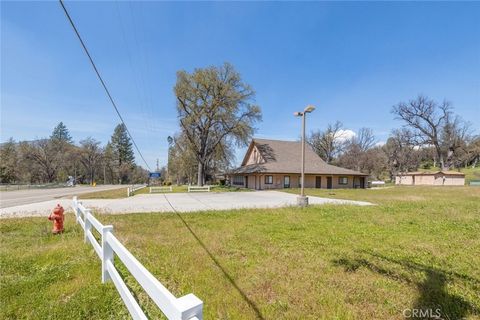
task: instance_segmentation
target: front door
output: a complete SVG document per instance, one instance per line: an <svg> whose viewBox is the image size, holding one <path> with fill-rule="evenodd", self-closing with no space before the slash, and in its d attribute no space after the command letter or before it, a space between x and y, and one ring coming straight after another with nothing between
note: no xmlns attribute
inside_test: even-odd
<svg viewBox="0 0 480 320"><path fill-rule="evenodd" d="M249 187L248 182L248 176L245 176L245 188L248 188Z"/></svg>
<svg viewBox="0 0 480 320"><path fill-rule="evenodd" d="M284 176L284 188L290 188L290 176Z"/></svg>
<svg viewBox="0 0 480 320"><path fill-rule="evenodd" d="M332 189L332 177L327 177L327 189Z"/></svg>
<svg viewBox="0 0 480 320"><path fill-rule="evenodd" d="M315 182L315 188L321 188L321 177L317 176Z"/></svg>

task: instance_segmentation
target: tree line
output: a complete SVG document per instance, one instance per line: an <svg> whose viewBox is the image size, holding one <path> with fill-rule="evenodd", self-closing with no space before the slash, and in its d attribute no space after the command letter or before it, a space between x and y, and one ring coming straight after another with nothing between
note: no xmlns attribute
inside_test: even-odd
<svg viewBox="0 0 480 320"><path fill-rule="evenodd" d="M109 142L104 146L98 141L91 137L79 141L77 145L73 140L68 129L62 121L54 129L50 137L29 141L15 141L11 138L0 146L0 183L65 183L71 176L79 183L99 183L116 184L145 182L148 178L148 172L136 164L131 142L123 123L116 126Z"/></svg>
<svg viewBox="0 0 480 320"><path fill-rule="evenodd" d="M256 130L255 126L262 118L261 108L255 104L255 90L245 82L231 64L226 63L217 67L198 68L191 72L179 71L174 89L180 131L168 138L168 159L166 175L170 182L180 184L185 183L202 185L209 181L215 181L219 175L225 174L231 169L235 159L234 152L235 148L247 146ZM480 159L480 137L474 135L470 125L453 112L452 106L447 102L437 102L422 95L415 99L392 106L393 116L402 122L402 127L393 130L385 144L379 145L371 128L361 128L354 136L347 136L345 129L340 121L330 124L325 129L312 131L306 140L316 153L328 163L370 174L374 179L388 179L400 173L424 168L439 167L444 170L477 165ZM25 183L48 182L63 182L70 176L75 176L79 182L90 183L97 181L108 183L130 183L143 182L148 179L148 172L135 164L131 141L123 124L118 125L106 146L102 147L99 141L89 138L74 143L65 125L61 121L49 138L32 141L16 142L12 139L1 145L0 183L21 182Z"/></svg>
<svg viewBox="0 0 480 320"><path fill-rule="evenodd" d="M385 144L379 146L371 128L360 128L356 135L345 137L346 133L340 121L330 124L323 130L312 131L308 137L307 141L316 153L328 163L370 174L373 179L390 179L396 175L421 168L426 169L437 167L443 170L451 170L469 166L476 167L480 159L480 137L474 134L470 124L454 113L451 104L445 101L440 103L424 96L420 96L407 102L402 102L392 107L391 111L396 119L402 121L402 127L393 130Z"/></svg>
<svg viewBox="0 0 480 320"><path fill-rule="evenodd" d="M354 136L346 136L347 132L340 121L328 125L325 129L312 131L308 136L307 142L319 156L328 163L370 174L374 179L390 179L400 173L425 168L439 167L444 170L477 165L480 158L480 137L474 135L470 124L454 114L452 106L447 102L437 102L424 96L420 96L407 102L401 102L391 108L392 115L402 123L401 127L392 131L386 143L380 146L371 128L360 128ZM242 80L239 74L232 65L226 63L222 66L195 69L192 73L179 70L174 90L180 131L168 139L168 179L173 183L196 183L202 186L207 180L214 181L216 176L229 171L232 167L234 160L234 149L248 144L255 130L255 124L263 119L260 107L253 103L255 96L254 90Z"/></svg>

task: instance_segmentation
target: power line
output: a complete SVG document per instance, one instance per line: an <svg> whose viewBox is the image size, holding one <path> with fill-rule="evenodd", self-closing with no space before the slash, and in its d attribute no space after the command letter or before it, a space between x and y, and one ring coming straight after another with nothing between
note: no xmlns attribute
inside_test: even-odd
<svg viewBox="0 0 480 320"><path fill-rule="evenodd" d="M135 147L138 153L144 162L149 171L152 171L149 166L139 149L125 122L118 109L115 102L97 68L88 50L77 29L64 4L63 0L59 0L60 3L65 13L81 44L94 70L104 89L118 116L125 127L127 132Z"/></svg>

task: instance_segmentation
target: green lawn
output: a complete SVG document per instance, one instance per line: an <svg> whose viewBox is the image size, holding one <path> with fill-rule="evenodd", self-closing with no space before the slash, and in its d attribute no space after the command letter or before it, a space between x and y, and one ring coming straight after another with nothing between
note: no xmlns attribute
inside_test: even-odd
<svg viewBox="0 0 480 320"><path fill-rule="evenodd" d="M114 224L116 235L147 268L178 297L192 292L204 301L204 319L404 319L402 312L406 308L441 309L444 319L480 319L480 188L466 187L396 187L380 190L307 190L308 194L369 201L379 205L366 207L346 206L329 206L267 210L247 210L180 214L97 215L102 222ZM72 318L118 319L128 314L112 284L102 285L100 281L100 262L90 246L83 244L83 235L70 214L67 218L67 232L60 236L49 235L50 223L44 218L0 219L1 299L0 318L27 318L31 319ZM151 318L159 317L156 308L131 278L125 277Z"/></svg>
<svg viewBox="0 0 480 320"><path fill-rule="evenodd" d="M79 195L78 199L118 199L127 197L127 186L119 189L102 191L88 193ZM235 187L217 186L213 186L211 189L212 192L238 192L251 191L248 189ZM184 185L176 186L175 184L172 188L173 192L165 192L168 193L183 193L188 192L188 186ZM149 194L149 188L147 187L136 191L134 195L143 194Z"/></svg>
<svg viewBox="0 0 480 320"><path fill-rule="evenodd" d="M80 199L114 199L123 198L127 197L127 187L122 187L120 185L118 189L99 191L81 194L77 197Z"/></svg>

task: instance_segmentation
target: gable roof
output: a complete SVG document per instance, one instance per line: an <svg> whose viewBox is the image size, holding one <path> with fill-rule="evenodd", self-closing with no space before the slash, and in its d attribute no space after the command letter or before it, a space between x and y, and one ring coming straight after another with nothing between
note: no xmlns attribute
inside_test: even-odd
<svg viewBox="0 0 480 320"><path fill-rule="evenodd" d="M241 165L242 166L232 171L237 174L248 173L296 173L300 174L301 168L301 142L297 141L287 141L264 139L252 139ZM346 169L328 164L322 159L311 149L309 145L305 145L305 174L322 174L327 175L331 174L338 175L356 175L369 176L357 171ZM246 164L250 154L255 146L263 159L263 163Z"/></svg>

